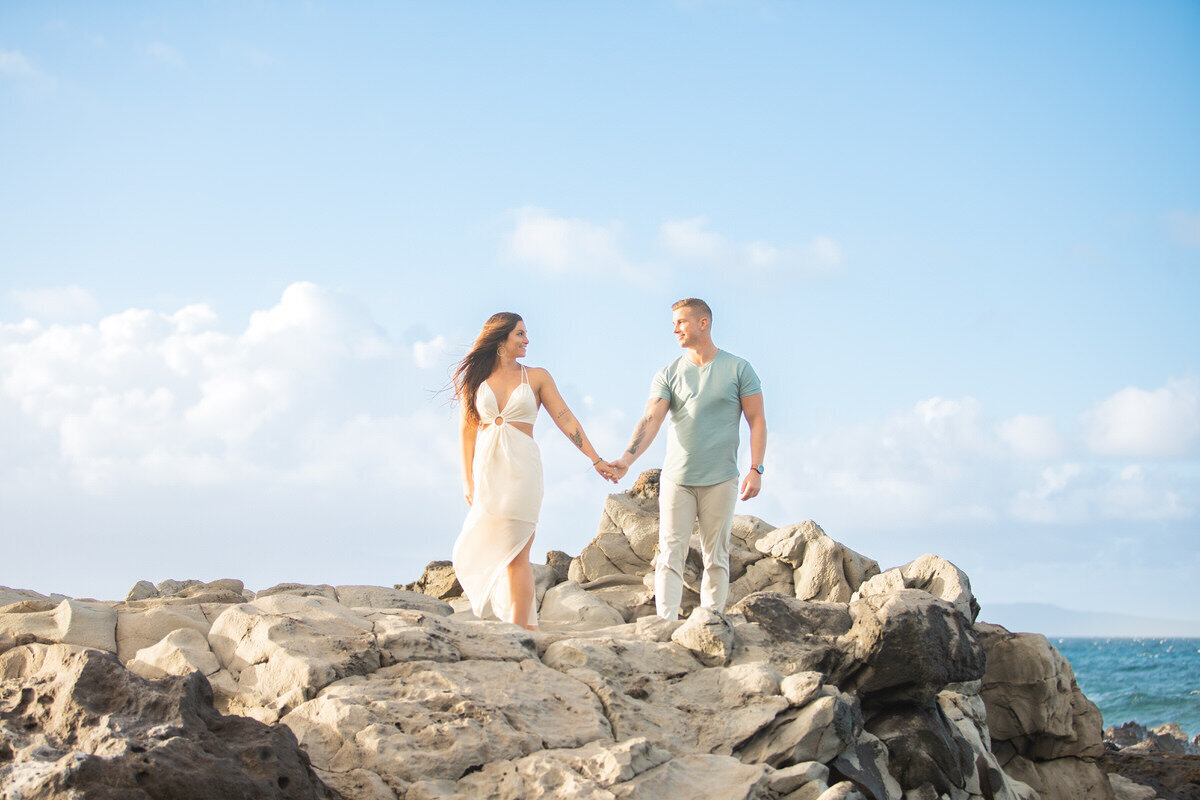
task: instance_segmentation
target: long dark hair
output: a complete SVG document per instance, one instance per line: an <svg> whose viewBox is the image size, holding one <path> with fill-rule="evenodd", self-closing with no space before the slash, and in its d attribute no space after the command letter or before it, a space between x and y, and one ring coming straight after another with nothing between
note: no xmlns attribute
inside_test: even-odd
<svg viewBox="0 0 1200 800"><path fill-rule="evenodd" d="M469 352L456 366L452 379L455 393L461 403L468 422L477 425L481 422L475 401L479 387L494 370L499 358L497 351L522 319L517 313L501 312L493 315L487 320Z"/></svg>

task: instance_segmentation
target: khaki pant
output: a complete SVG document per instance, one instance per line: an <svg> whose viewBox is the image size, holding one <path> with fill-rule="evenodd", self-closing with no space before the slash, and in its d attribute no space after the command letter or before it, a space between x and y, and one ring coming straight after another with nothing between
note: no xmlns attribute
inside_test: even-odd
<svg viewBox="0 0 1200 800"><path fill-rule="evenodd" d="M677 619L682 596L683 571L693 527L697 519L704 567L700 596L700 605L724 612L728 592L730 536L734 506L737 498L738 481L736 477L725 482L709 486L687 486L661 480L659 504L660 512L659 553L656 564L655 590L657 616L666 619Z"/></svg>

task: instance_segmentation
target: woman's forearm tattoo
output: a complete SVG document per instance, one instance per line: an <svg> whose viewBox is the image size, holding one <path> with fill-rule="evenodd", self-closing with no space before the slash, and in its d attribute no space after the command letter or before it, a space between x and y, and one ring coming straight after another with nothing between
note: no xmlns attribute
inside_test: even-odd
<svg viewBox="0 0 1200 800"><path fill-rule="evenodd" d="M567 435L577 448L582 449L583 445L583 437L581 431L577 428Z"/></svg>

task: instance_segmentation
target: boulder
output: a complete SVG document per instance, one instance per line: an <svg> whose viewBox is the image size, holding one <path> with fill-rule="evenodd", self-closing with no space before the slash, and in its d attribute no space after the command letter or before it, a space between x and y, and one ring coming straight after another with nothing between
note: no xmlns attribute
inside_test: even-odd
<svg viewBox="0 0 1200 800"><path fill-rule="evenodd" d="M847 633L853 622L849 607L841 603L807 602L776 592L759 592L742 599L730 609L729 614L742 616L749 622L755 622L779 640L802 640L807 636L837 637Z"/></svg>
<svg viewBox="0 0 1200 800"><path fill-rule="evenodd" d="M886 746L888 754L888 771L902 786L916 788L928 784L940 795L955 795L966 792L975 768L974 754L969 743L961 735L935 702L923 704L894 704L868 715L864 727Z"/></svg>
<svg viewBox="0 0 1200 800"><path fill-rule="evenodd" d="M580 747L543 750L515 760L494 761L456 781L420 781L411 786L406 797L415 800L473 800L477 798L490 798L494 800L611 800L613 790L647 771L671 759L670 753L654 746L646 739L634 738L622 742L594 741Z"/></svg>
<svg viewBox="0 0 1200 800"><path fill-rule="evenodd" d="M127 601L135 601L160 596L157 587L151 582L144 580L139 580L128 592L125 599Z"/></svg>
<svg viewBox="0 0 1200 800"><path fill-rule="evenodd" d="M1098 708L1079 691L1070 663L1040 634L1012 633L997 625L977 624L975 630L987 656L987 671L983 678L981 695L986 706L988 725L994 743L1003 743L1005 752L1013 752L1036 761L1073 757L1096 758L1103 752L1101 715Z"/></svg>
<svg viewBox="0 0 1200 800"><path fill-rule="evenodd" d="M444 616L449 616L454 610L446 603L423 593L392 588L373 586L349 585L335 587L335 599L343 605L354 608L393 609L406 609Z"/></svg>
<svg viewBox="0 0 1200 800"><path fill-rule="evenodd" d="M693 611L684 624L675 630L671 637L671 641L690 651L702 663L708 666L724 666L732 656L734 640L734 630L728 619L721 613L709 608L699 607Z"/></svg>
<svg viewBox="0 0 1200 800"><path fill-rule="evenodd" d="M985 665L984 648L980 645L968 620L951 605L923 591L904 589L887 594L863 597L850 604L852 628L838 640L846 656L836 682L844 690L857 692L865 697L876 695L875 702L931 702L936 693L951 683L973 681L983 677Z"/></svg>
<svg viewBox="0 0 1200 800"><path fill-rule="evenodd" d="M563 551L553 550L547 552L546 561L546 565L551 567L554 571L555 577L552 584L557 584L569 579L568 573L572 557Z"/></svg>
<svg viewBox="0 0 1200 800"><path fill-rule="evenodd" d="M750 763L764 763L779 768L806 761L830 762L854 741L862 722L857 703L852 696L839 693L833 687L824 687L820 696L800 708L789 708L777 716L774 720L740 745L735 752L739 758Z"/></svg>
<svg viewBox="0 0 1200 800"><path fill-rule="evenodd" d="M395 588L423 593L441 600L449 599L463 596L463 590L454 573L452 561L431 561L426 567L421 577L415 583L404 585L396 585Z"/></svg>
<svg viewBox="0 0 1200 800"><path fill-rule="evenodd" d="M868 797L877 800L902 800L902 789L898 781L890 774L888 752L886 745L872 734L864 731L858 733L856 740L842 750L830 765L837 775L850 781Z"/></svg>
<svg viewBox="0 0 1200 800"><path fill-rule="evenodd" d="M613 625L623 624L625 620L621 613L587 592L576 581L567 581L550 588L544 595L539 615L539 624L553 623L574 629L598 628Z"/></svg>
<svg viewBox="0 0 1200 800"><path fill-rule="evenodd" d="M41 649L39 654L24 660L29 669L0 682L0 696L25 698L15 706L7 704L0 718L0 737L10 758L0 760L0 786L6 796L33 798L86 797L109 798L177 797L199 800L251 797L335 800L335 795L318 779L289 730L267 726L246 717L221 716L213 709L210 685L199 673L148 681L128 671L109 653L60 645L29 645L21 650Z"/></svg>
<svg viewBox="0 0 1200 800"><path fill-rule="evenodd" d="M153 645L175 630L192 629L206 636L211 626L200 605L190 604L132 610L118 610L116 624L117 657L123 663L128 662L140 651Z"/></svg>
<svg viewBox="0 0 1200 800"><path fill-rule="evenodd" d="M235 694L237 689L228 672L223 670L209 646L204 634L192 628L182 628L169 634L153 646L139 651L126 665L130 671L147 679L156 679L168 676L182 676L192 672L198 672L206 677L213 686L213 690L228 696Z"/></svg>
<svg viewBox="0 0 1200 800"><path fill-rule="evenodd" d="M906 588L922 590L950 603L973 622L977 618L980 608L971 591L969 579L965 573L950 562L932 554L925 554L903 566L891 569L876 575L863 582L856 592L856 597L883 594Z"/></svg>
<svg viewBox="0 0 1200 800"><path fill-rule="evenodd" d="M239 702L249 708L258 707L267 711L260 717L268 720L283 714L315 695L320 689L341 678L373 671L381 666L381 657L371 621L322 595L305 596L284 593L255 599L251 602L228 607L214 622L208 636L209 643L221 664L238 684Z"/></svg>
<svg viewBox="0 0 1200 800"><path fill-rule="evenodd" d="M802 600L848 602L863 581L879 573L878 563L831 539L813 520L778 529L763 536L756 541L755 547L758 551L791 565L795 570L793 578L796 597Z"/></svg>
<svg viewBox="0 0 1200 800"><path fill-rule="evenodd" d="M735 747L772 723L789 704L778 693L779 675L764 665L748 665L743 667L699 669L676 679L659 672L615 677L584 667L566 670L567 675L590 687L601 701L616 740L643 737L678 756L694 753L730 754Z"/></svg>
<svg viewBox="0 0 1200 800"><path fill-rule="evenodd" d="M271 596L282 595L290 595L304 597L323 597L334 601L338 600L337 590L329 584L315 585L296 583L282 583L255 593L254 599L264 599Z"/></svg>
<svg viewBox="0 0 1200 800"><path fill-rule="evenodd" d="M1011 776L1032 788L1041 800L1115 800L1113 788L1103 770L1093 761L1076 757L1066 757L1040 761L1033 761L1017 754L1003 766L1005 771Z"/></svg>
<svg viewBox="0 0 1200 800"><path fill-rule="evenodd" d="M348 794L369 772L398 797L404 797L411 783L428 780L456 780L490 762L521 758L544 748L574 748L598 740L612 741L611 729L596 696L582 684L529 658L521 662L473 660L455 663L407 662L384 668L372 674L346 678L326 687L318 696L298 706L283 719L333 788Z"/></svg>
<svg viewBox="0 0 1200 800"><path fill-rule="evenodd" d="M793 707L803 707L820 695L824 683L822 674L814 671L808 671L792 674L782 679L780 691Z"/></svg>
<svg viewBox="0 0 1200 800"><path fill-rule="evenodd" d="M116 636L116 612L110 607L101 603L64 599L53 610L25 613L12 613L0 614L0 642L9 641L9 647L32 643L53 644L57 643L77 645L115 653L117 649Z"/></svg>
<svg viewBox="0 0 1200 800"><path fill-rule="evenodd" d="M1137 783L1116 773L1109 773L1107 777L1116 800L1154 800L1157 796L1157 792L1152 787Z"/></svg>

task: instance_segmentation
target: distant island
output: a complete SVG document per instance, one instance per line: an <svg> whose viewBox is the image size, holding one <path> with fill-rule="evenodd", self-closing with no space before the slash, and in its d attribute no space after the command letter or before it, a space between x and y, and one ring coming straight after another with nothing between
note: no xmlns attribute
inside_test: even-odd
<svg viewBox="0 0 1200 800"><path fill-rule="evenodd" d="M1030 603L987 603L980 616L990 622L1001 625L1009 630L1039 632L1049 637L1200 637L1200 620L1184 620L1068 609L1050 604Z"/></svg>

